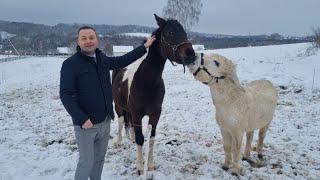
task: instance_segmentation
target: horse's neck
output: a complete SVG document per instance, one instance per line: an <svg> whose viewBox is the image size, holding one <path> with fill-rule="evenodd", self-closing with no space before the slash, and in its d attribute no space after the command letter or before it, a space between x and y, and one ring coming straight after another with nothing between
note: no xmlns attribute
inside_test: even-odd
<svg viewBox="0 0 320 180"><path fill-rule="evenodd" d="M241 98L244 94L245 93L245 89L240 85L239 81L236 81L239 79L234 79L237 80L233 83L219 83L219 81L223 81L224 80L219 80L218 83L216 83L210 86L210 89L213 100L215 104L216 105L221 103L223 104L227 102L232 102L236 101Z"/></svg>
<svg viewBox="0 0 320 180"><path fill-rule="evenodd" d="M162 75L164 68L166 60L167 59L162 58L162 56L161 55L156 53L157 52L156 49L152 48L151 47L146 58L141 64L138 71L141 75L140 77L143 78L144 82L145 83L149 82L150 83L155 83L162 79Z"/></svg>

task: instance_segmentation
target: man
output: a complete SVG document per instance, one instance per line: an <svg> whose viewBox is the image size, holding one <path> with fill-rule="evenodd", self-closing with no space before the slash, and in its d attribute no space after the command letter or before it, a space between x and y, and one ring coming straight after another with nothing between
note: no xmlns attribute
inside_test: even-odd
<svg viewBox="0 0 320 180"><path fill-rule="evenodd" d="M149 37L145 43L125 55L117 57L108 57L97 48L99 43L97 35L95 31L92 27L84 26L78 30L77 47L77 52L72 56L63 62L61 70L60 87L60 98L65 108L72 118L76 140L79 152L79 159L76 170L75 175L76 180L88 179L95 180L101 179L101 175L108 143L110 131L110 120L114 118L112 99L111 86L109 70L119 69L128 65L143 56L146 52L146 48L150 47L155 40L155 37Z"/></svg>

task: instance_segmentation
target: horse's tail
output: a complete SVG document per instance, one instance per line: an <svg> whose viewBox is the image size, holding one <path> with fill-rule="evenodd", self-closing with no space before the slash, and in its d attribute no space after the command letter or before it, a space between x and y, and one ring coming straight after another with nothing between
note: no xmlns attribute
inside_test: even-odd
<svg viewBox="0 0 320 180"><path fill-rule="evenodd" d="M124 111L124 121L126 133L129 138L129 134L131 123L131 114L128 112Z"/></svg>
<svg viewBox="0 0 320 180"><path fill-rule="evenodd" d="M125 126L127 129L129 126L131 116L129 112L126 112L124 118L125 116L124 120Z"/></svg>
<svg viewBox="0 0 320 180"><path fill-rule="evenodd" d="M112 83L118 73L122 70L120 69L115 69L117 70L113 70L112 75Z"/></svg>

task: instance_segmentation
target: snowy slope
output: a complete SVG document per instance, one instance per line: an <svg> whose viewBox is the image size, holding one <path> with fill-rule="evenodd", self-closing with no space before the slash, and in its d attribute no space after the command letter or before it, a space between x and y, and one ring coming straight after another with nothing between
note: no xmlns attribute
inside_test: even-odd
<svg viewBox="0 0 320 180"><path fill-rule="evenodd" d="M0 179L11 179L15 180L24 179L73 179L78 154L74 138L73 128L71 120L61 104L58 93L59 87L59 72L63 59L57 58L30 58L0 64ZM266 166L261 168L252 168L247 162L241 162L246 171L242 179L319 179L320 173L320 52L310 56L303 55L309 44L295 44L287 45L213 50L213 52L221 54L233 60L237 65L238 75L241 81L245 83L255 79L265 78L271 80L278 88L280 97L275 117L265 139L265 152ZM221 135L214 119L215 110L212 104L208 87L196 81L188 71L184 75L182 66L173 67L171 63L167 63L163 76L166 86L166 93L162 113L157 130L155 150L156 170L153 174L154 179L237 179L221 169L224 158ZM129 142L121 148L114 148L112 145L117 134L117 122L113 120L110 140L102 179L141 179L136 174L135 168L136 151L135 145ZM252 145L256 145L256 134ZM257 157L256 153L252 153L253 158ZM143 124L147 123L146 117ZM212 51L206 50L207 54Z"/></svg>

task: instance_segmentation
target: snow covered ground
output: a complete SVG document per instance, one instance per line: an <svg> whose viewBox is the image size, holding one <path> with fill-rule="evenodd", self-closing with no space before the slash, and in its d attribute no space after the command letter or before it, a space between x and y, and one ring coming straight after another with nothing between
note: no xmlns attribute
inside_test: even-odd
<svg viewBox="0 0 320 180"><path fill-rule="evenodd" d="M59 99L59 73L61 65L64 59L56 58L29 58L0 64L0 179L8 180L33 179L39 180L50 179L73 179L75 169L78 156L71 119L64 109ZM213 52L221 54L231 59L237 64L238 76L243 83L262 78L271 80L277 87L280 97L275 115L265 140L265 152L266 166L259 168L252 168L247 162L241 162L246 174L240 178L245 179L320 179L320 51L306 57L305 51L311 44L293 44L288 45L213 50ZM212 104L208 87L196 81L188 71L184 75L182 66L173 67L168 61L163 75L166 86L166 93L162 113L157 130L155 150L156 171L152 172L154 179L237 179L221 169L224 157L221 134L214 118L215 109ZM135 165L136 153L135 145L129 142L122 147L116 148L112 146L117 134L117 122L113 120L109 146L104 167L102 179L142 179L136 175ZM255 146L257 137L255 133L253 146ZM253 158L257 158L257 154L252 152ZM147 123L146 117L143 124Z"/></svg>

